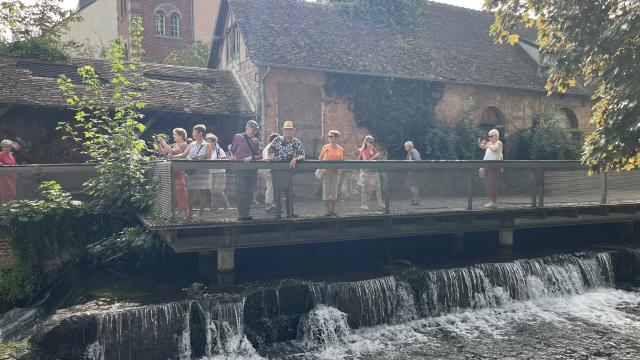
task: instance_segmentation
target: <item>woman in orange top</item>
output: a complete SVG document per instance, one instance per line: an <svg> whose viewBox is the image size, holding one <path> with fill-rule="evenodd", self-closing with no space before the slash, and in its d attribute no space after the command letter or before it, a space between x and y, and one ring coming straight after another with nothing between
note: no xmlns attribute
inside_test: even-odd
<svg viewBox="0 0 640 360"><path fill-rule="evenodd" d="M337 197L339 184L339 169L324 169L322 180L323 194L323 200L325 203L327 211L326 216L333 216L337 215L335 211L335 202L337 201ZM327 137L329 142L322 147L318 160L327 161L343 160L344 156L344 150L337 142L340 135L339 131L335 130L329 130Z"/></svg>

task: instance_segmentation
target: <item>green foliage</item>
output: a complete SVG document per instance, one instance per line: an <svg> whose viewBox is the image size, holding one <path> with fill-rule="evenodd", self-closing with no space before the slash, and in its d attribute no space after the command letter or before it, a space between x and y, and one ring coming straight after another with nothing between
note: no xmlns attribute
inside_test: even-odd
<svg viewBox="0 0 640 360"><path fill-rule="evenodd" d="M535 114L533 123L539 125L529 129L520 130L509 137L510 145L510 157L515 160L576 160L580 158L580 149L575 143L566 129L560 127L552 114Z"/></svg>
<svg viewBox="0 0 640 360"><path fill-rule="evenodd" d="M106 214L96 214L86 210L83 203L72 199L69 193L62 191L60 185L54 182L44 182L39 188L40 200L19 200L6 203L0 214L0 223L7 232L16 260L16 266L13 270L0 272L0 303L11 304L27 301L37 294L43 284L43 274L47 261L78 251L82 252L86 245L110 234L114 225L110 216Z"/></svg>
<svg viewBox="0 0 640 360"><path fill-rule="evenodd" d="M426 3L424 0L396 0L392 1L386 0L329 0L329 4L338 9L351 18L355 18L388 27L401 30L406 30L414 28L417 24L423 11L425 11Z"/></svg>
<svg viewBox="0 0 640 360"><path fill-rule="evenodd" d="M436 122L433 127L427 133L426 149L423 154L423 159L436 160L477 160L483 158L483 150L477 146L477 139L484 136L484 131L474 126L474 122L469 113L465 113L462 119L453 126L440 122Z"/></svg>
<svg viewBox="0 0 640 360"><path fill-rule="evenodd" d="M441 84L423 81L337 74L329 74L325 86L325 93L346 98L350 101L350 108L353 112L358 126L365 127L369 129L377 141L381 142L392 158L404 158L405 152L403 145L405 141L412 140L419 151L424 154L430 134L436 127L434 112L435 104L441 99L443 88Z"/></svg>
<svg viewBox="0 0 640 360"><path fill-rule="evenodd" d="M210 47L206 44L199 41L196 41L193 45L187 46L180 50L171 52L166 58L164 62L171 65L175 65L206 68L208 65L210 53Z"/></svg>
<svg viewBox="0 0 640 360"><path fill-rule="evenodd" d="M577 80L584 79L585 84L595 90L593 111L591 121L595 131L586 138L582 161L593 170L619 169L628 170L640 167L640 102L637 97L640 92L640 69L637 64L640 54L640 2L623 0L578 1L528 0L485 0L485 8L496 13L495 23L491 26L491 32L499 42L509 39L513 43L518 42L517 27L522 26L536 29L539 48L544 69L547 75L547 91L564 92L577 85Z"/></svg>
<svg viewBox="0 0 640 360"><path fill-rule="evenodd" d="M60 39L60 33L68 28L68 24L80 20L80 17L71 10L65 10L62 6L63 0L38 0L29 5L21 0L8 0L0 3L0 51L0 55L27 58L38 58L46 60L60 60L69 58Z"/></svg>
<svg viewBox="0 0 640 360"><path fill-rule="evenodd" d="M24 267L17 267L13 269L0 271L0 303L8 308L9 308L29 300L39 291L41 281L39 272L32 270L38 270L33 268L22 266Z"/></svg>
<svg viewBox="0 0 640 360"><path fill-rule="evenodd" d="M100 263L104 263L116 260L120 261L144 258L148 254L160 246L160 243L154 240L150 232L140 226L126 228L120 232L92 244L88 248L90 254L94 262Z"/></svg>
<svg viewBox="0 0 640 360"><path fill-rule="evenodd" d="M60 89L66 96L69 106L77 111L74 120L60 123L59 128L70 138L80 145L80 151L99 164L97 168L97 176L85 183L85 191L94 198L96 208L131 220L136 212L145 211L150 205L154 189L154 185L147 180L146 175L149 169L148 161L152 160L146 156L147 145L140 137L145 128L140 121L143 116L141 112L146 105L143 99L143 91L149 86L143 75L145 65L141 62L142 48L142 27L140 17L131 22L130 61L125 61L125 39L118 38L107 55L111 63L111 77L106 84L90 65L77 70L84 83L83 91L79 92L69 78L62 76L58 81Z"/></svg>
<svg viewBox="0 0 640 360"><path fill-rule="evenodd" d="M23 58L35 58L52 61L68 59L67 53L60 47L60 44L47 37L40 37L38 38L33 38L6 43L0 43L0 56L16 57Z"/></svg>

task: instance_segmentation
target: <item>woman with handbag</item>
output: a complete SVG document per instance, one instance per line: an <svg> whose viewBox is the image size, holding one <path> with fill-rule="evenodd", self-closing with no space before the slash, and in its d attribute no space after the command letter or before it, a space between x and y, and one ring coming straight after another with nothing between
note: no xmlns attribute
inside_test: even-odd
<svg viewBox="0 0 640 360"><path fill-rule="evenodd" d="M376 170L368 169L362 169L357 183L361 186L361 209L368 210L368 200L371 192L375 192L378 205L381 209L385 207L382 197L379 174ZM366 160L370 161L380 159L382 155L375 147L375 140L372 135L367 135L364 139L362 147L359 150L359 154L356 160Z"/></svg>
<svg viewBox="0 0 640 360"><path fill-rule="evenodd" d="M327 211L326 216L334 216L338 214L335 211L335 204L337 200L339 181L339 169L319 169L316 174L322 176L322 187L323 193L322 198L325 203ZM340 132L336 130L330 130L327 135L328 143L323 146L319 155L319 160L324 161L335 161L344 159L344 149L337 143L340 135Z"/></svg>
<svg viewBox="0 0 640 360"><path fill-rule="evenodd" d="M200 217L204 216L204 207L207 193L211 190L212 185L210 172L207 170L187 170L186 187L189 192L189 198L190 202L189 211L189 216L191 216L191 210L193 207L193 202L195 191L199 193ZM174 155L174 158L185 158L189 160L206 160L211 158L213 150L210 144L205 141L204 137L206 133L206 129L205 125L200 124L193 127L192 134L194 141L190 143L184 152L180 154Z"/></svg>

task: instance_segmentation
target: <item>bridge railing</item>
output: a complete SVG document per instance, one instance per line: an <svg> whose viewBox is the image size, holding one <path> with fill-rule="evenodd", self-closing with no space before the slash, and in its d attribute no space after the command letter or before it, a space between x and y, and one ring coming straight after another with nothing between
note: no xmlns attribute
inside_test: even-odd
<svg viewBox="0 0 640 360"><path fill-rule="evenodd" d="M42 182L52 180L57 182L62 185L63 190L71 193L75 198L83 200L87 198L82 192L84 182L95 174L95 165L89 164L36 164L32 165L6 166L0 166L0 202L4 202L15 199L20 200L33 200L39 198L38 187Z"/></svg>
<svg viewBox="0 0 640 360"><path fill-rule="evenodd" d="M640 171L589 175L578 161L321 161L301 161L291 170L288 163L259 161L248 163L225 161L194 161L178 160L157 163L154 170L159 184L154 210L156 216L177 224L182 223L233 222L249 216L256 220L293 217L298 218L322 218L333 212L340 217L366 217L371 215L392 214L402 215L429 212L465 211L603 204L609 203L640 202ZM325 200L333 184L336 188L333 195L337 197L334 209L328 208L323 200L323 182L326 182ZM282 191L271 200L269 185L275 176ZM238 210L247 195L252 198L249 214ZM275 205L281 198L281 210L269 209L269 203ZM324 169L324 175L319 178L315 175L316 169ZM493 177L496 185L487 187L487 182L493 183ZM333 182L324 179L333 176ZM492 199L492 190L497 196Z"/></svg>

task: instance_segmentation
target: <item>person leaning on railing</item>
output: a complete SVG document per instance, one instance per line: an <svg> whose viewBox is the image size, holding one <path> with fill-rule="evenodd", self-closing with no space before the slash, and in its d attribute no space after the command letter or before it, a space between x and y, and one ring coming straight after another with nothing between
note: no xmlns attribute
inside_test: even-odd
<svg viewBox="0 0 640 360"><path fill-rule="evenodd" d="M379 173L375 170L369 169L361 169L358 179L358 184L361 188L361 209L365 210L369 210L368 201L371 192L375 191L378 207L383 208L385 207L382 196ZM372 135L367 135L364 139L362 147L359 150L357 160L377 160L381 159L382 155L375 147L375 140Z"/></svg>
<svg viewBox="0 0 640 360"><path fill-rule="evenodd" d="M325 169L321 171L322 179L322 198L325 203L327 211L326 216L334 216L338 214L335 211L335 206L337 199L339 183L339 169ZM330 130L327 135L328 143L323 146L320 152L318 159L322 161L329 161L344 160L344 149L337 143L340 135L340 132L336 130Z"/></svg>
<svg viewBox="0 0 640 360"><path fill-rule="evenodd" d="M0 204L3 204L9 201L16 199L16 190L17 174L13 173L0 173ZM0 166L16 166L16 161L12 153L13 143L11 140L5 139L0 142L0 146L2 149L0 152Z"/></svg>
<svg viewBox="0 0 640 360"><path fill-rule="evenodd" d="M199 192L200 217L204 216L204 207L206 199L206 195L211 189L211 178L209 170L187 170L186 183L189 194L190 203L189 210L193 209L193 203L195 191ZM205 125L200 124L193 127L192 134L194 141L190 143L184 152L173 156L176 158L185 158L189 160L206 160L211 158L212 150L211 145L206 142L204 138L206 131ZM188 212L191 216L191 211Z"/></svg>
<svg viewBox="0 0 640 360"><path fill-rule="evenodd" d="M211 175L211 209L217 208L216 203L216 199L220 199L224 209L226 212L229 208L229 203L225 193L226 183L226 173L225 169L213 169L210 171ZM212 151L210 160L227 160L227 155L218 143L218 138L214 133L209 133L204 137L208 144L212 147Z"/></svg>
<svg viewBox="0 0 640 360"><path fill-rule="evenodd" d="M301 141L293 136L294 128L292 120L286 120L283 125L283 135L274 139L270 147L269 153L273 154L271 161L288 161L290 169L295 169L297 161L305 160L305 153ZM287 217L295 217L290 206L292 200L289 193L290 189L290 179L292 175L290 170L273 169L272 174L274 193L274 207L270 212L277 218L282 217L282 203L281 198L285 196L286 202Z"/></svg>
<svg viewBox="0 0 640 360"><path fill-rule="evenodd" d="M503 160L503 145L499 138L499 132L497 129L493 129L488 132L489 141L478 139L479 148L486 149L484 160ZM494 166L487 166L484 171L485 181L485 195L488 199L490 201L483 206L487 208L493 208L497 207L497 182L498 168Z"/></svg>
<svg viewBox="0 0 640 360"><path fill-rule="evenodd" d="M406 182L408 188L410 192L412 198L410 204L415 206L419 205L419 180L417 176L414 172L410 170L407 175ZM413 161L417 161L421 160L420 153L416 150L412 141L408 141L404 143L404 147L407 153L406 156L406 160Z"/></svg>
<svg viewBox="0 0 640 360"><path fill-rule="evenodd" d="M158 153L162 156L170 156L182 154L188 148L186 130L182 128L175 128L172 132L174 142L171 146L160 136L156 138L158 146ZM188 197L186 187L186 173L183 169L175 172L175 180L174 178L175 186L176 200L179 212L184 215L188 215L189 212L188 207Z"/></svg>
<svg viewBox="0 0 640 360"><path fill-rule="evenodd" d="M229 159L233 161L242 161L248 164L249 162L262 159L262 155L259 141L255 136L259 128L258 124L255 120L250 120L246 123L245 132L234 135L230 149ZM251 220L250 210L253 194L257 189L257 170L251 169L241 169L237 173L238 220L242 221Z"/></svg>

